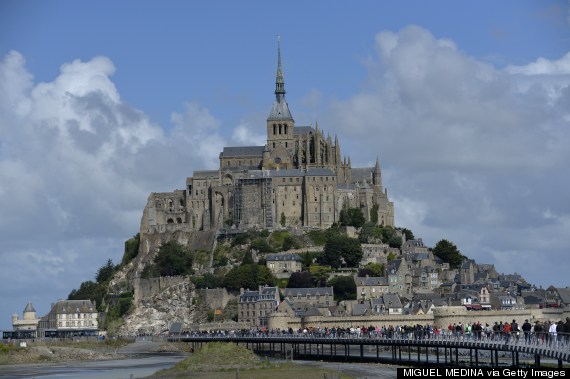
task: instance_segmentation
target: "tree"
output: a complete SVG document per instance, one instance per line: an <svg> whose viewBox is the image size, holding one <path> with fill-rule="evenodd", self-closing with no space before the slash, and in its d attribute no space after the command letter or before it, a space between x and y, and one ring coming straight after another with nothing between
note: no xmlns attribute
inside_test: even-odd
<svg viewBox="0 0 570 379"><path fill-rule="evenodd" d="M254 264L250 264L248 265L244 265L234 268L227 273L223 280L223 286L229 289L238 290L241 288L257 289L259 285L268 285L272 286L276 284L276 279L267 267Z"/></svg>
<svg viewBox="0 0 570 379"><path fill-rule="evenodd" d="M443 239L438 242L432 250L434 254L445 262L449 263L451 269L460 268L461 264L466 257L462 255L456 246L451 242L447 240Z"/></svg>
<svg viewBox="0 0 570 379"><path fill-rule="evenodd" d="M221 288L222 286L222 279L210 273L205 273L204 275L200 276L196 276L192 278L192 281L196 287L196 288L200 289L209 288Z"/></svg>
<svg viewBox="0 0 570 379"><path fill-rule="evenodd" d="M286 218L284 213L282 211L280 218L280 223L282 227L285 227L286 223Z"/></svg>
<svg viewBox="0 0 570 379"><path fill-rule="evenodd" d="M313 287L313 283L312 278L310 273L305 271L306 272L293 272L291 275L287 284L287 288L308 288Z"/></svg>
<svg viewBox="0 0 570 379"><path fill-rule="evenodd" d="M386 226L384 227L380 227L376 229L376 236L382 239L383 242L388 244L391 248L400 248L402 244L402 239L394 228L390 226Z"/></svg>
<svg viewBox="0 0 570 379"><path fill-rule="evenodd" d="M357 239L352 238L341 235L332 235L327 241L323 250L323 252L319 258L319 263L325 265L329 265L335 268L341 267L342 259L346 263L347 267L356 267L362 258L363 252L360 243Z"/></svg>
<svg viewBox="0 0 570 379"><path fill-rule="evenodd" d="M190 252L176 241L170 241L161 246L157 255L154 260L155 265L159 275L164 276L189 275L193 272L192 267L192 256Z"/></svg>
<svg viewBox="0 0 570 379"><path fill-rule="evenodd" d="M242 261L241 265L245 265L252 264L254 263L253 256L251 250L249 250L245 252L244 257Z"/></svg>
<svg viewBox="0 0 570 379"><path fill-rule="evenodd" d="M356 284L353 277L349 276L339 276L333 278L329 280L328 285L333 287L334 293L334 297L336 301L349 300L357 300L357 292Z"/></svg>
<svg viewBox="0 0 570 379"><path fill-rule="evenodd" d="M415 238L413 233L410 229L404 228L401 230L403 234L404 233L405 236L407 241L416 239Z"/></svg>
<svg viewBox="0 0 570 379"><path fill-rule="evenodd" d="M333 269L329 266L312 265L309 267L309 271L311 274L314 286L318 287L322 287L326 286L326 284L332 270Z"/></svg>
<svg viewBox="0 0 570 379"><path fill-rule="evenodd" d="M108 259L107 263L99 268L96 274L96 279L97 283L101 284L111 278L115 270L115 267L111 259Z"/></svg>
<svg viewBox="0 0 570 379"><path fill-rule="evenodd" d="M374 204L371 209L370 212L370 220L373 225L377 225L378 223L378 214L379 206L378 204Z"/></svg>
<svg viewBox="0 0 570 379"><path fill-rule="evenodd" d="M367 275L371 277L377 277L384 276L384 265L379 263L369 263L364 266L364 267L359 269L358 274L359 277L364 277Z"/></svg>
<svg viewBox="0 0 570 379"><path fill-rule="evenodd" d="M81 283L79 289L73 289L68 296L68 300L86 300L88 299L96 302L97 306L101 305L101 304L106 292L106 289L104 285L96 283L92 281L86 281Z"/></svg>
<svg viewBox="0 0 570 379"><path fill-rule="evenodd" d="M272 252L273 250L269 243L263 238L255 238L251 243L249 248L254 249L261 253L265 253Z"/></svg>
<svg viewBox="0 0 570 379"><path fill-rule="evenodd" d="M372 223L365 223L362 227L359 234L358 239L361 243L372 243L372 241L376 238L375 233L376 226Z"/></svg>
<svg viewBox="0 0 570 379"><path fill-rule="evenodd" d="M345 226L362 227L366 221L361 209L357 208L346 208L341 210L340 215L340 221L341 225Z"/></svg>
<svg viewBox="0 0 570 379"><path fill-rule="evenodd" d="M396 259L396 257L395 253L391 251L391 253L390 251L387 257L387 260L388 262Z"/></svg>
<svg viewBox="0 0 570 379"><path fill-rule="evenodd" d="M282 250L285 251L289 250L293 248L297 248L300 246L299 245L295 240L293 236L289 235L288 235L284 238L282 246Z"/></svg>
<svg viewBox="0 0 570 379"><path fill-rule="evenodd" d="M124 253L121 261L121 265L125 265L128 263L138 255L140 243L140 233L137 233L135 236L125 241Z"/></svg>

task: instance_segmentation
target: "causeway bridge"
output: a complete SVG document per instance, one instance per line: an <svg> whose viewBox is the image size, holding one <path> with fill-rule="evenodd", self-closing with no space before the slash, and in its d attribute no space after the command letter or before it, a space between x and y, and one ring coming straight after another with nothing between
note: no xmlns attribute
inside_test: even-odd
<svg viewBox="0 0 570 379"><path fill-rule="evenodd" d="M194 349L206 343L217 341L234 343L245 346L258 354L295 359L333 361L380 363L427 366L486 367L539 367L546 362L557 365L557 368L570 367L570 336L561 336L550 338L533 338L526 341L522 335L518 338L507 338L503 336L477 338L460 335L435 335L424 338L416 338L410 335L394 336L333 336L295 334L229 333L200 333L169 338L169 340L190 343Z"/></svg>

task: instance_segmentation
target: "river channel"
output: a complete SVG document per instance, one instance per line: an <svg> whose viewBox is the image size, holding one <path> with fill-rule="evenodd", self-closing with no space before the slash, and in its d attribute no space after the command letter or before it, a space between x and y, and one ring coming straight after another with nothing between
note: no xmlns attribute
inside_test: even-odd
<svg viewBox="0 0 570 379"><path fill-rule="evenodd" d="M4 366L0 366L0 378L15 378L54 379L64 378L83 379L120 379L141 378L152 374L159 370L169 368L179 361L185 358L185 355L161 354L159 355L150 355L138 358L131 358L118 360L70 362L54 364L23 364Z"/></svg>

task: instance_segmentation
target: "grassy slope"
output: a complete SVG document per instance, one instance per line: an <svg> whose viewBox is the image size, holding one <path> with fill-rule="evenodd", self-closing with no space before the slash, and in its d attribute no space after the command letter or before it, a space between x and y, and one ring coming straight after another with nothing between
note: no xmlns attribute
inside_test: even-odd
<svg viewBox="0 0 570 379"><path fill-rule="evenodd" d="M238 378L259 379L265 378L270 379L284 379L295 378L312 379L323 378L326 372L332 379L332 370L309 367L292 363L269 363L261 359L248 349L243 346L238 346L232 343L225 343L217 342L207 344L184 360L180 362L171 369L163 370L152 376L152 378L173 378L234 379ZM351 379L352 377L343 374L341 379Z"/></svg>

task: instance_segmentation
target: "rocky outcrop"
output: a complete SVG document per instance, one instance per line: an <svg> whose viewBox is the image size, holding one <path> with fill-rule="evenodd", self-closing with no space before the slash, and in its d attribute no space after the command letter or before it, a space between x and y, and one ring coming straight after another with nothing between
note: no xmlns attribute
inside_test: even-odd
<svg viewBox="0 0 570 379"><path fill-rule="evenodd" d="M187 277L185 280L177 281L173 281L173 283L146 297L141 298L135 305L134 309L124 320L124 322L119 331L120 334L127 335L132 335L144 333L157 333L168 331L171 325L176 322L180 322L183 326L187 327L195 322L199 322L198 317L199 313L194 304L195 294L193 285Z"/></svg>

